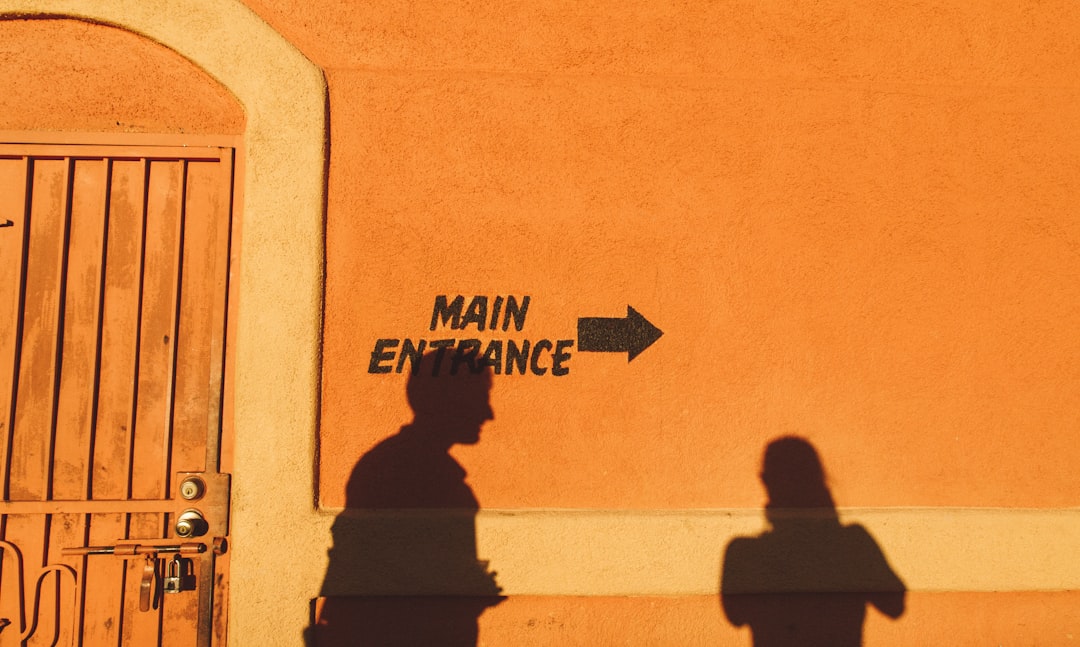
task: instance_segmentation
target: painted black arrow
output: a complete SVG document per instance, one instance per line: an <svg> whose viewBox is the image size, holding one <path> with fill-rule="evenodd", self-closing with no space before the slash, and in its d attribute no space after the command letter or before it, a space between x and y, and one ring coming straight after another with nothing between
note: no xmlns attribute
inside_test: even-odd
<svg viewBox="0 0 1080 647"><path fill-rule="evenodd" d="M579 351L590 352L628 352L628 363L664 334L628 304L626 318L578 318L577 346Z"/></svg>

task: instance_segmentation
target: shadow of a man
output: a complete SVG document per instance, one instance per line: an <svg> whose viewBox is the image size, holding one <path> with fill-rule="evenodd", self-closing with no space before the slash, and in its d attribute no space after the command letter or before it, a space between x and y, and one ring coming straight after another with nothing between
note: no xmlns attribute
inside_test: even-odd
<svg viewBox="0 0 1080 647"><path fill-rule="evenodd" d="M454 361L440 350L424 355L410 376L405 391L415 419L360 457L346 486L346 508L332 526L333 544L321 593L326 598L316 624L309 633L309 643L324 647L352 645L474 647L477 642L477 620L484 610L503 600L493 572L477 556L474 518L480 504L466 480L466 472L449 452L454 445L479 443L481 427L494 416L489 399L492 377L488 367Z"/></svg>
<svg viewBox="0 0 1080 647"><path fill-rule="evenodd" d="M841 525L817 451L803 438L783 437L768 443L761 477L769 495L765 513L772 528L756 537L742 537L732 540L725 551L721 584L721 604L730 622L737 627L749 625L754 647L859 647L862 643L867 603L891 618L897 618L905 611L905 587L872 537L861 525Z"/></svg>

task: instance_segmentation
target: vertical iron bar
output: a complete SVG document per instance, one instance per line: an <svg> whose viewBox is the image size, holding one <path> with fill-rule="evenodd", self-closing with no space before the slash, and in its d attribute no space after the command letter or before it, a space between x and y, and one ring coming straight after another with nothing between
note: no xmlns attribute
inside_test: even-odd
<svg viewBox="0 0 1080 647"><path fill-rule="evenodd" d="M14 350L13 357L10 408L5 437L5 463L2 467L2 497L5 501L10 500L10 476L15 427L23 338L25 322L25 306L28 275L28 257L31 227L34 165L33 158L28 156L23 158L26 164L25 177L23 227L23 239L21 243L21 261ZM2 528L6 531L6 517Z"/></svg>
<svg viewBox="0 0 1080 647"><path fill-rule="evenodd" d="M177 358L179 343L183 281L187 195L188 160L180 160L181 170L179 182L180 206L177 225L178 230L176 251L176 274L174 294L173 322L171 335L172 343L168 373L167 406L167 417L164 442L165 452L165 490L162 494L164 499L170 496L172 481L173 430L174 424L177 375Z"/></svg>
<svg viewBox="0 0 1080 647"><path fill-rule="evenodd" d="M141 359L142 316L145 279L145 258L149 194L150 163L147 158L142 158L143 170L143 199L141 211L142 221L142 228L140 234L138 295L136 311L135 358L132 380L133 393L131 406L132 410L129 427L128 442L128 461L126 497L130 499L132 495L133 478L135 454L135 437L136 431L139 392L138 388ZM130 514L126 524L130 527Z"/></svg>
<svg viewBox="0 0 1080 647"><path fill-rule="evenodd" d="M63 348L65 333L67 278L70 253L70 243L75 159L67 156L64 179L64 196L61 209L63 221L63 236L61 251L58 298L56 306L57 310L57 325L54 360L52 404L50 419L47 470L44 500L51 500L53 496L55 468L55 455L59 409L59 402L61 394L61 375L63 368ZM47 537L46 539L46 560L47 558Z"/></svg>

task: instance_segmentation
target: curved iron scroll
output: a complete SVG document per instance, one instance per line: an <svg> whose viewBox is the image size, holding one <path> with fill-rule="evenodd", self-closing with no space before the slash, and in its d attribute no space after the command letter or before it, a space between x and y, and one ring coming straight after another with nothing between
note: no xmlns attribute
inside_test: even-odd
<svg viewBox="0 0 1080 647"><path fill-rule="evenodd" d="M78 575L75 569L65 564L52 564L44 566L39 570L34 587L33 604L28 617L27 611L23 559L18 547L8 541L0 540L0 566L1 568L9 551L14 557L18 586L19 618L16 619L19 632L19 640L24 641L30 638L38 628L38 614L41 600L42 586L49 573L55 573L55 588L58 604L55 605L55 616L54 626L56 633L53 637L54 643L59 639L61 615L59 600L61 596L62 582L64 574L70 575L71 579L75 613L72 618L73 631L75 627L74 623L79 616L78 609ZM0 622L0 632L13 621L3 618Z"/></svg>

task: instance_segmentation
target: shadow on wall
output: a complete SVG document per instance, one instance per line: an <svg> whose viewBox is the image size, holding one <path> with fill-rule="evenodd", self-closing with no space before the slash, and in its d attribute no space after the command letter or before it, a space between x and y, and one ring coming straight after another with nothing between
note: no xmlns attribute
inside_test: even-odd
<svg viewBox="0 0 1080 647"><path fill-rule="evenodd" d="M326 597L316 622L308 631L308 644L326 647L362 645L476 647L478 618L484 610L503 601L493 573L476 556L475 516L480 504L465 479L467 473L448 452L454 444L477 444L482 425L495 417L488 401L492 380L489 368L457 361L441 349L423 356L414 366L405 391L415 419L361 457L347 483L346 508L332 526L333 544L320 596Z"/></svg>
<svg viewBox="0 0 1080 647"><path fill-rule="evenodd" d="M772 441L766 448L762 478L769 497L764 513L772 528L756 537L738 537L728 544L724 558L721 585L721 603L729 621L737 627L750 626L754 647L860 647L867 603L895 620L904 612L906 589L871 536L861 525L841 525L816 449L803 438L785 437Z"/></svg>

